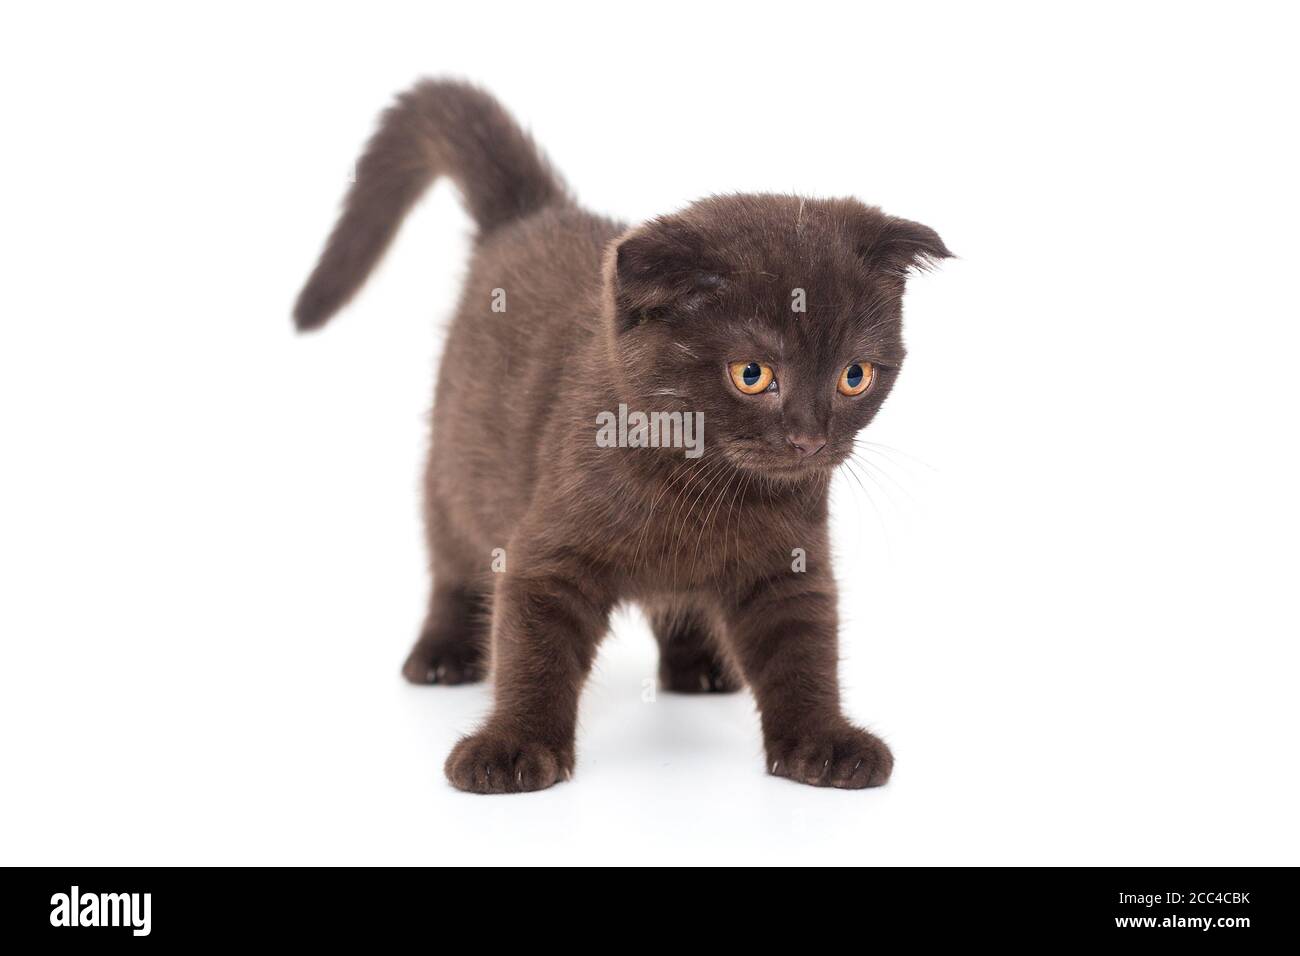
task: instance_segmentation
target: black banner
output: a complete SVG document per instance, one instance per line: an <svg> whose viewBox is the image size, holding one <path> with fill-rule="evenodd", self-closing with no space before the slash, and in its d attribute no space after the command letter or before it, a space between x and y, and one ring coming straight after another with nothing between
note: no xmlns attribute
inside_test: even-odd
<svg viewBox="0 0 1300 956"><path fill-rule="evenodd" d="M580 874L542 879L535 873L492 873L459 881L453 872L412 869L88 869L8 869L2 912L9 937L40 943L80 942L92 946L151 946L156 942L218 944L261 942L328 943L405 941L414 935L436 945L449 922L456 938L472 928L486 928L488 942L506 946L516 934L544 929L549 941L581 934L577 921L596 920L602 926L613 914L646 945L657 936L693 935L704 929L701 921L740 922L777 936L814 934L867 947L879 939L1070 942L1108 941L1236 949L1258 943L1285 943L1294 936L1294 871L1290 869L896 869L784 874L755 881L741 873L731 877L727 893L718 895L716 879L686 873L656 880L676 903L668 912L635 875L625 887L626 900L615 900L608 880L604 902L618 906L590 916L593 895ZM682 926L664 926L665 919L684 920ZM715 901L732 913L716 913Z"/></svg>

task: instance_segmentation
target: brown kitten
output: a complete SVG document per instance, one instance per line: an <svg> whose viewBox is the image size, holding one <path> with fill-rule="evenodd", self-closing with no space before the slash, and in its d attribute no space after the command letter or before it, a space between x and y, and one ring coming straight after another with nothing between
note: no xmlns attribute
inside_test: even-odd
<svg viewBox="0 0 1300 956"><path fill-rule="evenodd" d="M479 229L468 279L441 361L425 487L433 585L427 619L402 672L416 684L482 680L492 657L496 706L483 727L456 745L444 768L455 787L481 793L544 789L572 773L578 697L615 604L631 600L646 606L661 650L660 679L669 691L731 691L748 682L760 709L769 772L816 785L858 788L886 783L894 761L886 745L842 716L838 692L836 589L828 559L827 496L830 476L887 396L902 362L901 301L908 270L951 255L934 231L849 199L817 200L775 195L720 195L632 228L579 208L528 137L489 95L466 84L427 80L397 99L367 147L337 226L294 309L299 329L319 328L356 293L422 192L439 174L453 177ZM660 447L630 447L650 435L636 412L651 413Z"/></svg>

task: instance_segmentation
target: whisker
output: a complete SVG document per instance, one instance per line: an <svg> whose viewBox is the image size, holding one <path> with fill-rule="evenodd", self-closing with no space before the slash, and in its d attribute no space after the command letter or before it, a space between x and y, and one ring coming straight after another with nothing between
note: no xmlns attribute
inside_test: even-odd
<svg viewBox="0 0 1300 956"><path fill-rule="evenodd" d="M633 553L631 565L634 571L638 568L641 550L647 537L655 509L658 503L676 481L689 472L692 461L688 458L674 467L669 477L653 498L650 507L644 520L642 530ZM647 562L650 556L646 555Z"/></svg>
<svg viewBox="0 0 1300 956"><path fill-rule="evenodd" d="M862 449L863 455L856 459L865 466L878 472L901 491L915 509L919 509L919 505L914 495L878 462L874 462L866 456L866 449Z"/></svg>
<svg viewBox="0 0 1300 956"><path fill-rule="evenodd" d="M711 524L714 513L720 505L732 484L741 473L733 468L716 496L713 506L709 510L706 515L703 527L697 538L691 565L690 577L694 578L699 556L700 545Z"/></svg>
<svg viewBox="0 0 1300 956"><path fill-rule="evenodd" d="M867 498L871 510L881 531L881 539L888 551L890 547L890 534L882 512L877 501L863 482L852 459L848 459L845 463L847 467L847 472L854 480ZM859 522L861 521L859 512Z"/></svg>
<svg viewBox="0 0 1300 956"><path fill-rule="evenodd" d="M922 459L905 451L892 446L864 439L854 438L854 444L859 446L868 447L883 452L888 452L903 456L912 462L934 472L939 471L936 467Z"/></svg>
<svg viewBox="0 0 1300 956"><path fill-rule="evenodd" d="M715 458L696 468L691 471L691 477L679 487L674 497L672 506L668 514L666 524L669 531L673 528L678 510L680 506L693 488L701 483L705 478L719 467L719 459Z"/></svg>
<svg viewBox="0 0 1300 956"><path fill-rule="evenodd" d="M726 539L724 543L724 568L730 557L731 530L732 514L738 499L743 501L745 493L753 478L753 472L747 471L743 481L740 485L729 506L726 529ZM738 523L736 533L736 560L740 559L740 533L741 527Z"/></svg>
<svg viewBox="0 0 1300 956"><path fill-rule="evenodd" d="M852 456L845 461L851 464L854 472L864 476L879 490L894 513L899 512L899 505L890 488L877 479L873 470L869 468L867 460L861 457Z"/></svg>
<svg viewBox="0 0 1300 956"><path fill-rule="evenodd" d="M682 540L691 519L694 515L696 507L705 494L725 472L721 464L713 470L711 476L702 486L693 499L687 512L678 526L678 532L673 548L673 586L676 590L677 580L678 561L680 557ZM719 457L719 462L725 462Z"/></svg>

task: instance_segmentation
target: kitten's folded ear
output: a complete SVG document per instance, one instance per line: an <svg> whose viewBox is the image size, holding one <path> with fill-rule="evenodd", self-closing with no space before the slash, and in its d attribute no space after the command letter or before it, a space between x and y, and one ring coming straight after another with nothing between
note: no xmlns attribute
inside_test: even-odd
<svg viewBox="0 0 1300 956"><path fill-rule="evenodd" d="M872 268L904 277L910 273L929 269L942 260L953 256L937 233L929 227L913 221L884 215L873 209L874 215L867 217L859 232L859 254Z"/></svg>
<svg viewBox="0 0 1300 956"><path fill-rule="evenodd" d="M606 255L605 271L606 293L612 305L617 331L621 332L649 320L666 318L691 312L708 300L724 283L722 268L708 256L703 240L687 226L671 217L663 217L629 230L612 245Z"/></svg>

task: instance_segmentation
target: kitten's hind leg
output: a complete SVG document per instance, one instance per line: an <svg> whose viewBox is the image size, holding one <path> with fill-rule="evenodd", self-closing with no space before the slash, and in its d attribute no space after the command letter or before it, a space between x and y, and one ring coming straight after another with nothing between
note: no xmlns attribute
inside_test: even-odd
<svg viewBox="0 0 1300 956"><path fill-rule="evenodd" d="M716 626L699 610L665 606L648 608L651 626L660 648L659 679L664 690L681 693L736 692L744 686L742 681L713 638L712 629Z"/></svg>
<svg viewBox="0 0 1300 956"><path fill-rule="evenodd" d="M486 597L463 585L435 583L431 593L429 609L419 637L402 668L403 675L408 681L418 684L457 684L480 681L486 676L488 655L489 622Z"/></svg>

